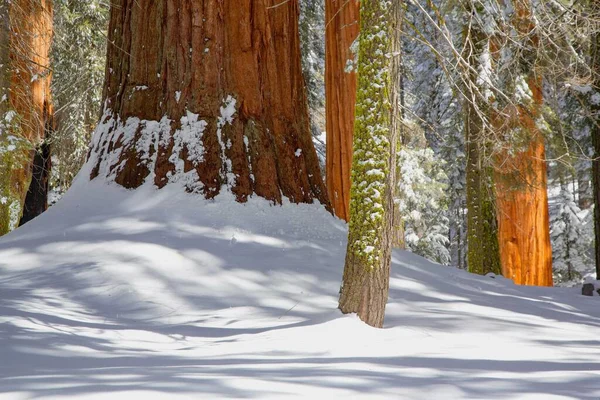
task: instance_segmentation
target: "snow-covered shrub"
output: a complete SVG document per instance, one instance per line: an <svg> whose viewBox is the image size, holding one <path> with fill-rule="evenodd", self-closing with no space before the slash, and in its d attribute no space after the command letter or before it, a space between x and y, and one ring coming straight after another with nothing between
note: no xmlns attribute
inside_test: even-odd
<svg viewBox="0 0 600 400"><path fill-rule="evenodd" d="M551 216L551 235L553 255L553 264L554 280L556 284L568 286L581 283L590 263L588 252L592 245L593 214L589 210L581 211L568 187L563 187L552 209Z"/></svg>
<svg viewBox="0 0 600 400"><path fill-rule="evenodd" d="M431 260L444 264L450 264L449 239L449 221L447 215L447 184L448 178L444 172L445 164L430 148L415 148L405 147L398 153L398 163L400 172L399 191L400 196L396 201L404 222L406 247L413 252Z"/></svg>

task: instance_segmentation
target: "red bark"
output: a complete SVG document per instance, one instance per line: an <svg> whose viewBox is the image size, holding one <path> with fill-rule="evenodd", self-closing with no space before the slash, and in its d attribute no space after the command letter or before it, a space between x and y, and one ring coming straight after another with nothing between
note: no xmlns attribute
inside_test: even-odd
<svg viewBox="0 0 600 400"><path fill-rule="evenodd" d="M272 0L118 0L111 7L107 72L104 93L108 112L102 122L108 126L95 141L91 156L95 157L92 178L102 174L128 188L139 187L149 176L159 188L187 173L195 182L187 182L188 190L201 191L208 199L216 196L224 185L242 202L254 193L277 203L285 196L294 202L311 202L315 199L327 204L327 198L309 128L308 110L301 67L298 27L298 3ZM173 135L188 113L196 114L206 125L203 132L197 127L192 130L199 140L178 146ZM164 137L153 137L144 131L144 121L159 121L166 116L171 123ZM118 129L117 124L132 118L142 119L130 141ZM235 115L225 123L222 109L229 100L235 100ZM183 164L183 170L178 169L177 164Z"/></svg>
<svg viewBox="0 0 600 400"><path fill-rule="evenodd" d="M518 132L518 136L525 142L525 149L513 155L508 155L497 164L496 179L497 211L499 228L498 237L503 276L513 280L517 284L543 286L552 286L552 254L549 230L549 219L547 189L547 171L544 138L536 123L541 117L541 107L543 103L542 78L536 70L536 51L539 46L539 39L535 33L535 25L531 14L529 1L524 0L516 0L513 27L522 37L524 50L519 68L530 71L527 77L527 83L532 97L527 101L508 108L504 114L509 116L508 120L496 121L496 127L502 124L513 133Z"/></svg>
<svg viewBox="0 0 600 400"><path fill-rule="evenodd" d="M517 126L529 135L529 144L527 149L513 156L508 156L499 163L503 167L498 169L496 174L497 210L499 229L498 237L503 276L513 280L516 284L542 286L552 286L552 254L549 231L549 219L547 189L547 172L544 139L535 122L539 115L539 108L542 102L541 80L531 77L528 82L529 87L533 94L533 102L529 107L522 105L515 107L513 127Z"/></svg>
<svg viewBox="0 0 600 400"><path fill-rule="evenodd" d="M34 156L46 137L46 129L51 123L53 113L50 92L51 75L49 67L49 55L53 29L52 0L14 0L9 5L9 26L10 30L9 51L9 108L16 113L17 122L15 134L28 142L30 147L19 149L24 155L20 158L26 161L10 171L11 192L18 195L21 200L21 204L25 203L33 172ZM37 216L47 208L45 197L37 202L36 211L31 216ZM44 197L47 192L47 187L45 187Z"/></svg>
<svg viewBox="0 0 600 400"><path fill-rule="evenodd" d="M347 70L348 61L353 61L355 57L350 47L356 39L360 29L359 21L360 17L359 2L355 0L326 0L326 132L327 137L326 170L326 177L328 194L335 213L340 219L349 220L350 185L350 174L352 162L352 154L355 104L356 100L357 79L355 71L356 66L351 70Z"/></svg>

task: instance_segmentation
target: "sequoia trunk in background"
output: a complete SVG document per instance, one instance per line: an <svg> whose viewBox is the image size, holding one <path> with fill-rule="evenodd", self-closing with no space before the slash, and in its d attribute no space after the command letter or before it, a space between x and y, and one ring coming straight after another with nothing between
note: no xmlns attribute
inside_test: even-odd
<svg viewBox="0 0 600 400"><path fill-rule="evenodd" d="M513 149L513 154L506 154L498 162L495 176L497 201L497 215L499 226L499 242L503 276L512 280L517 284L543 286L553 286L552 267L552 255L549 230L549 218L547 188L547 171L544 138L537 125L541 115L541 107L543 103L542 80L536 70L536 52L538 39L535 35L535 26L531 17L528 0L516 0L515 5L514 27L526 41L522 46L526 49L520 67L525 75L517 76L515 85L527 86L531 97L521 99L521 103L507 107L503 121L497 121L496 126L500 126L509 134L514 135L521 148Z"/></svg>
<svg viewBox="0 0 600 400"><path fill-rule="evenodd" d="M354 154L352 168L352 186L350 204L350 215L347 252L338 308L344 313L357 313L360 319L373 327L382 327L388 295L392 240L396 154L400 118L398 94L400 71L400 31L401 1L390 2L386 0L362 0L360 13L361 27L358 67L358 85L354 134Z"/></svg>
<svg viewBox="0 0 600 400"><path fill-rule="evenodd" d="M360 4L358 0L325 0L326 18L326 63L325 71L326 95L326 178L328 194L335 213L340 219L349 220L350 189L350 174L352 163L354 119L357 80L356 73L356 53L352 46L358 35L360 27Z"/></svg>
<svg viewBox="0 0 600 400"><path fill-rule="evenodd" d="M241 203L254 193L279 204L284 196L295 202L311 202L316 199L327 205L327 197L310 133L307 103L301 67L298 27L298 5L297 1L259 0L119 0L111 3L108 55L104 92L105 110L94 138L91 153L91 179L99 176L114 181L127 188L136 188L148 180L160 188L171 182L181 181L189 192L203 193L208 199L217 196L225 185Z"/></svg>
<svg viewBox="0 0 600 400"><path fill-rule="evenodd" d="M0 172L0 234L7 233L18 225L32 177L35 152L41 147L46 135L46 128L52 113L50 98L50 86L49 53L52 36L52 2L48 0L14 0L2 5L2 21L0 27L0 57L3 68L0 81L0 122L0 164L3 168ZM41 212L47 207L45 203L35 209ZM9 36L8 42L6 38L7 32Z"/></svg>
<svg viewBox="0 0 600 400"><path fill-rule="evenodd" d="M492 179L493 171L489 154L485 151L490 145L490 133L486 126L484 119L490 111L486 104L490 99L479 98L478 93L486 93L490 89L483 87L489 83L485 76L482 80L480 71L485 71L485 67L481 63L484 55L490 53L490 41L483 29L477 21L471 21L464 30L466 59L471 67L468 71L468 78L464 80L469 87L465 92L471 97L464 101L465 123L465 142L467 155L466 176L467 228L467 265L469 272L484 275L488 273L501 274L500 259L498 240L498 227L496 218L493 183ZM476 15L470 7L476 7L469 1L467 4L470 15Z"/></svg>

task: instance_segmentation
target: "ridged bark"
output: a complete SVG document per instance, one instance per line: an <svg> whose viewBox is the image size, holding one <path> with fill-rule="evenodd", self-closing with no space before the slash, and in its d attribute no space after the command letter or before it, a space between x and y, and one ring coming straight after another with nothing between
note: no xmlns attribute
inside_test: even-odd
<svg viewBox="0 0 600 400"><path fill-rule="evenodd" d="M497 200L497 215L499 226L499 242L503 276L513 280L516 284L542 286L552 286L552 255L549 231L549 219L547 189L547 171L544 138L537 125L540 118L543 101L541 77L535 72L537 39L532 33L536 30L526 0L518 0L515 5L514 27L527 41L524 45L528 50L529 58L522 60L521 71L527 71L529 75L521 78L524 82L516 82L515 85L527 86L531 94L523 103L508 107L504 114L508 116L508 120L496 121L495 125L500 126L523 143L523 149L517 149L514 155L506 154L498 163L495 176Z"/></svg>
<svg viewBox="0 0 600 400"><path fill-rule="evenodd" d="M594 250L596 271L596 278L600 281L600 103L591 102L592 119L592 139L594 150L594 157L592 161L592 178L593 188L594 218L595 244ZM600 91L600 33L596 33L592 38L592 43L591 65L594 76L594 87L596 91Z"/></svg>
<svg viewBox="0 0 600 400"><path fill-rule="evenodd" d="M328 194L335 213L340 219L349 220L350 188L350 173L352 164L354 119L357 81L354 49L351 48L358 35L360 26L360 4L358 0L325 0L326 20L326 61L325 72L326 94L326 133L327 137L326 164L326 178Z"/></svg>
<svg viewBox="0 0 600 400"><path fill-rule="evenodd" d="M42 144L45 138L47 122L51 115L49 53L52 36L52 2L48 0L15 0L3 5L3 21L1 27L0 42L4 43L0 57L8 60L0 82L1 91L0 98L5 100L0 107L2 123L0 137L0 157L3 170L0 173L0 234L6 233L18 225L32 177L35 152ZM9 35L8 43L6 39L7 31ZM45 203L42 208L47 208Z"/></svg>
<svg viewBox="0 0 600 400"><path fill-rule="evenodd" d="M468 82L469 87L465 92L474 95L464 102L466 150L467 154L466 177L467 227L467 264L469 272L484 275L488 273L501 274L500 257L498 241L498 227L496 219L494 189L492 180L493 170L491 166L490 153L486 149L490 147L490 133L480 113L489 113L486 104L489 99L480 99L473 94L480 93L486 93L485 79L482 80L478 73L486 68L482 63L482 58L485 53L489 53L489 39L478 22L467 24L465 32L465 38L467 57L470 66ZM472 7L472 3L468 1L467 6Z"/></svg>
<svg viewBox="0 0 600 400"><path fill-rule="evenodd" d="M279 204L284 196L295 202L312 202L315 198L326 205L327 197L310 133L308 110L300 59L298 27L298 3L273 0L120 0L112 3L110 20L107 68L104 92L105 113L94 139L90 162L93 166L91 178L101 176L128 188L136 188L148 180L160 188L171 182L183 181L188 191L202 193L208 198L215 197L225 186L242 202L254 193Z"/></svg>
<svg viewBox="0 0 600 400"><path fill-rule="evenodd" d="M395 55L400 47L400 1L392 2L377 0L367 0L361 2L361 32L359 48L358 85L354 134L354 155L352 167L352 183L348 245L342 285L340 292L339 307L343 313L357 313L360 319L373 327L382 327L388 295L392 243L393 203L396 162L397 131L399 114L397 96L399 73L399 57Z"/></svg>
<svg viewBox="0 0 600 400"><path fill-rule="evenodd" d="M491 167L487 166L481 148L482 144L478 139L482 137L483 123L470 104L465 106L466 116L466 139L467 157L466 180L467 222L467 264L469 272L484 275L488 273L501 274L500 254L498 240L498 227L495 206Z"/></svg>

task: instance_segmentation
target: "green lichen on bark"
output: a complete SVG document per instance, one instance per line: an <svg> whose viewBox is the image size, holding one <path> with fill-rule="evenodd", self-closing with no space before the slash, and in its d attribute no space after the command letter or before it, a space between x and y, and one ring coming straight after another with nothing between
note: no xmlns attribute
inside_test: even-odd
<svg viewBox="0 0 600 400"><path fill-rule="evenodd" d="M466 81L467 86L465 93L474 95L464 101L465 125L465 133L467 156L466 181L467 219L467 265L470 272L484 275L488 273L501 274L501 269L495 199L492 162L492 145L489 124L490 109L488 105L493 96L490 89L491 69L490 39L478 22L467 23L464 33L466 57L470 67ZM471 2L466 2L466 9L470 16L485 14L485 10Z"/></svg>
<svg viewBox="0 0 600 400"><path fill-rule="evenodd" d="M467 262L469 272L484 275L488 273L501 274L501 268L498 237L498 228L496 216L496 209L490 168L477 165L477 159L476 152L469 151L467 171L467 239L468 243Z"/></svg>
<svg viewBox="0 0 600 400"><path fill-rule="evenodd" d="M354 150L351 177L352 182L351 191L348 252L372 268L378 265L382 252L382 227L387 216L386 211L385 196L387 189L387 178L390 172L389 162L390 158L390 139L391 106L389 93L390 87L390 58L389 53L392 43L387 20L391 7L391 1L362 1L361 6L361 32L359 38L358 86L355 115L354 140L353 146Z"/></svg>
<svg viewBox="0 0 600 400"><path fill-rule="evenodd" d="M22 137L19 131L19 117L11 110L0 115L0 226L0 235L4 235L17 227L21 216L24 202L23 193L19 188L29 186L29 182L21 182L21 175L26 179L25 174L20 174L20 172L29 159L32 147L30 143Z"/></svg>

